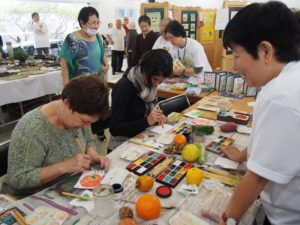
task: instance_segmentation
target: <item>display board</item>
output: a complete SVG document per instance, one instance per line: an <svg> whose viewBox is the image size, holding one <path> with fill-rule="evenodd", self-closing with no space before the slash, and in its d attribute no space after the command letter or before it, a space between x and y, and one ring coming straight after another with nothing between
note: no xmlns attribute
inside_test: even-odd
<svg viewBox="0 0 300 225"><path fill-rule="evenodd" d="M181 22L183 26L186 33L186 36L192 38L192 39L196 39L197 35L197 23L198 19L197 14L198 14L196 10L182 10L181 13Z"/></svg>

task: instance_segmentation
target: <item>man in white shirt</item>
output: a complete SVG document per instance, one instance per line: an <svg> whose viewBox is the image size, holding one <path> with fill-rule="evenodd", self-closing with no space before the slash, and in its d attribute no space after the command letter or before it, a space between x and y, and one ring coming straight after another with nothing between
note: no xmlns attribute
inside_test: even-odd
<svg viewBox="0 0 300 225"><path fill-rule="evenodd" d="M125 71L122 71L123 62L123 58L125 49L124 42L125 34L126 36L125 31L122 27L122 23L120 19L117 19L116 22L116 27L111 28L109 32L110 42L112 45L112 59L111 63L112 69L112 73L114 76L116 72L120 72L122 73Z"/></svg>
<svg viewBox="0 0 300 225"><path fill-rule="evenodd" d="M168 51L171 55L173 59L175 57L173 56L175 52L176 48L169 40L165 31L165 29L168 24L171 20L170 18L165 18L162 20L161 21L159 25L159 28L161 36L156 40L152 49L164 49Z"/></svg>
<svg viewBox="0 0 300 225"><path fill-rule="evenodd" d="M291 11L285 4L280 2L271 1L266 3L254 3L240 10L228 24L224 33L224 48L232 50L234 59L234 68L242 75L249 86L262 87L255 104L253 126L248 149L241 152L242 156L236 157L237 151L232 148L223 151L231 159L248 159L247 166L248 170L239 184L220 220L219 225L230 224L238 224L238 221L254 201L260 195L263 207L267 216L265 224L280 225L300 225L300 165L299 161L300 153L300 85L300 25Z"/></svg>
<svg viewBox="0 0 300 225"><path fill-rule="evenodd" d="M182 25L178 21L174 20L169 22L165 29L167 36L170 41L175 47L175 53L171 55L182 63L185 68L175 66L173 69L173 75L186 75L200 79L200 83L204 81L204 72L211 72L212 70L203 47L199 42L190 38L186 37L186 33Z"/></svg>
<svg viewBox="0 0 300 225"><path fill-rule="evenodd" d="M35 43L35 47L38 55L46 54L47 56L49 53L49 47L50 47L48 35L48 29L45 23L41 22L38 13L34 12L33 14L32 12L32 22L30 22L28 26L28 30L33 32L34 36Z"/></svg>

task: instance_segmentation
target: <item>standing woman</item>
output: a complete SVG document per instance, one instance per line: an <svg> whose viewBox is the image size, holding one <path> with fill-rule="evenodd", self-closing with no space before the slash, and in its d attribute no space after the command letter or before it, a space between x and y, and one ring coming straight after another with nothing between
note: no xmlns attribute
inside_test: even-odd
<svg viewBox="0 0 300 225"><path fill-rule="evenodd" d="M160 82L171 76L173 71L172 69L173 61L171 56L165 49L158 49L152 50L144 54L138 65L128 70L128 74L125 74L115 85L112 92L112 113L110 123L110 128L111 138L108 147L108 151L111 151L130 138L133 137L150 126L157 124L161 124L165 123L167 119L160 109L153 107L156 102L157 88Z"/></svg>
<svg viewBox="0 0 300 225"><path fill-rule="evenodd" d="M151 26L151 22L150 18L146 15L143 15L139 17L138 23L142 33L137 36L136 41L136 52L137 62L140 60L144 53L152 49L152 48L158 37L158 34L154 33L150 28Z"/></svg>
<svg viewBox="0 0 300 225"><path fill-rule="evenodd" d="M81 9L78 16L78 21L81 29L68 34L64 41L60 56L61 58L61 62L62 76L63 84L66 85L72 78L83 75L95 75L99 76L103 79L103 75L107 73L109 66L107 59L104 53L104 49L103 42L102 38L98 31L100 24L99 16L98 11L94 8L89 6Z"/></svg>
<svg viewBox="0 0 300 225"><path fill-rule="evenodd" d="M109 68L109 65L106 57L102 38L98 31L100 24L99 16L98 11L94 8L89 6L81 9L78 16L78 21L81 29L68 34L65 40L60 54L61 60L61 64L63 85L65 86L69 81L75 77L85 75L94 75L98 76L103 80ZM100 120L97 122L92 124L92 130L98 137L101 141L105 140L104 130L107 126L107 121Z"/></svg>

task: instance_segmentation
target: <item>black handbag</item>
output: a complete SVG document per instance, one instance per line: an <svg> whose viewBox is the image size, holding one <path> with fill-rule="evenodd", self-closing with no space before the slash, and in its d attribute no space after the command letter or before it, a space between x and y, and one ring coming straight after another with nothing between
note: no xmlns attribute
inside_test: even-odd
<svg viewBox="0 0 300 225"><path fill-rule="evenodd" d="M181 112L190 106L190 103L186 95L184 94L180 95L178 95L173 97L159 102L158 105L159 107L163 112L166 116L173 112Z"/></svg>

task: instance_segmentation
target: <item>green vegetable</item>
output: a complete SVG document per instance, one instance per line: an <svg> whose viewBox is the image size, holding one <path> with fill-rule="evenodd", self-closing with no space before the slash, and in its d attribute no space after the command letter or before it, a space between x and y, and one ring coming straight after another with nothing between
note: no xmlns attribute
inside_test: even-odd
<svg viewBox="0 0 300 225"><path fill-rule="evenodd" d="M192 132L197 132L199 131L203 132L207 135L209 135L213 133L214 132L214 128L213 126L209 126L195 125L197 126L192 126Z"/></svg>
<svg viewBox="0 0 300 225"><path fill-rule="evenodd" d="M198 160L198 162L201 166L206 160L206 156L207 156L205 148L203 143L199 143L201 144L197 144L195 145L199 148L200 152L200 156Z"/></svg>

